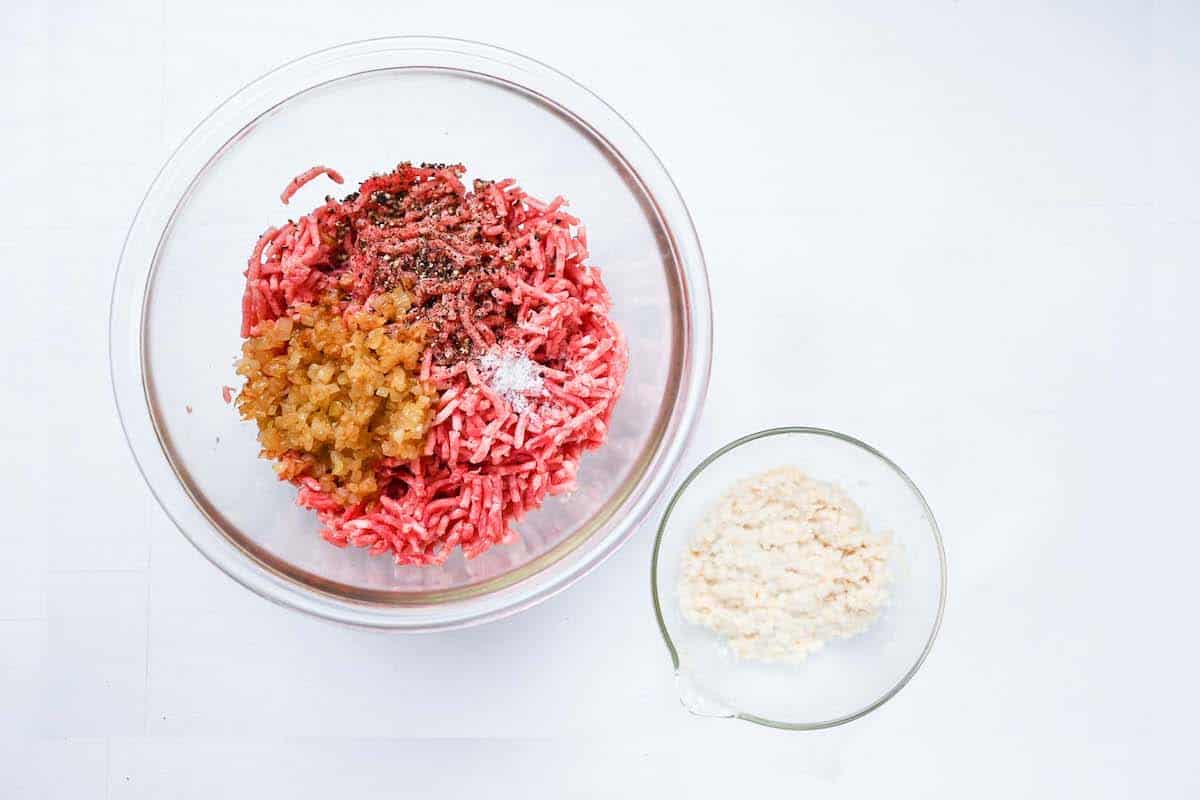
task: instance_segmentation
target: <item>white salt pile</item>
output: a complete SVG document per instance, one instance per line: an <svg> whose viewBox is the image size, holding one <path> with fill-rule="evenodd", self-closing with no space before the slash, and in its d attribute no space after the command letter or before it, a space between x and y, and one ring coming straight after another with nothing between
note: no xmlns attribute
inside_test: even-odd
<svg viewBox="0 0 1200 800"><path fill-rule="evenodd" d="M518 413L523 413L529 409L528 398L544 395L545 391L542 376L542 367L519 350L493 348L479 359L480 372L493 392L503 397L513 410Z"/></svg>

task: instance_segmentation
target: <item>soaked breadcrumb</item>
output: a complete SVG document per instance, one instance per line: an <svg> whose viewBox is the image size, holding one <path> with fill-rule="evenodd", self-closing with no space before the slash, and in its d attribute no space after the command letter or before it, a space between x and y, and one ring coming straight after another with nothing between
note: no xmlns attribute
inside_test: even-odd
<svg viewBox="0 0 1200 800"><path fill-rule="evenodd" d="M852 637L866 630L879 615L887 599L892 536L872 534L860 508L843 490L829 483L815 481L794 467L782 467L754 476L734 484L707 513L684 554L679 587L681 609L687 621L710 628L725 639L734 655L749 660L799 663L832 639Z"/></svg>

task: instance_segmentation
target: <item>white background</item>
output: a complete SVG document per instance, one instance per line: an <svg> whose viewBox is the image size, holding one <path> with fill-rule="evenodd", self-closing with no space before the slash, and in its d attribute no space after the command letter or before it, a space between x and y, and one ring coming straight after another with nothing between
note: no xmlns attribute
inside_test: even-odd
<svg viewBox="0 0 1200 800"><path fill-rule="evenodd" d="M820 792L821 797L1196 796L1200 779L1195 753L1197 498L1200 299L1200 4L1184 2L682 3L506 3L198 2L14 2L1 29L4 175L0 230L7 376L0 393L1 469L8 517L0 535L0 798L370 797L708 795ZM105 339L109 287L124 230L157 167L197 120L240 85L287 58L344 40L391 33L445 34L483 40L525 52L574 76L621 110L659 153L691 206L710 264L717 335L711 398L685 467L734 435L775 424L817 424L856 434L895 458L925 491L945 533L952 578L943 632L926 666L897 698L867 719L837 731L809 735L690 717L680 708L648 598L649 525L595 574L538 608L484 628L416 638L341 629L265 603L218 573L174 530L146 492L124 445L109 396Z"/></svg>

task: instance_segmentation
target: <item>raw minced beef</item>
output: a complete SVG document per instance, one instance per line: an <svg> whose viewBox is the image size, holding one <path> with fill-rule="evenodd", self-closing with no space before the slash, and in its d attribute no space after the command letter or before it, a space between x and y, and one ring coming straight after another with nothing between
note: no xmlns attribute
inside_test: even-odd
<svg viewBox="0 0 1200 800"><path fill-rule="evenodd" d="M404 297L409 308L380 329L406 346L422 342L418 367L405 349L401 406L365 400L352 408L326 400L320 389L292 387L292 417L273 419L285 406L249 382L238 399L244 414L258 422L265 454L280 461L281 475L299 486L298 503L317 511L327 541L391 554L401 564L441 564L458 547L470 558L515 536L511 525L549 496L573 489L582 454L603 444L629 361L624 337L609 315L611 301L597 269L588 263L587 234L561 197L547 203L528 195L511 179L462 184L462 165L403 163L393 171L370 177L340 202L331 197L310 213L260 236L249 261L242 305L242 335L251 343L267 338L271 358L297 359L286 352L300 315L317 306L350 328L384 296ZM498 352L532 363L539 391L496 391L489 360ZM296 176L281 196L286 203L308 182L325 174L340 184L341 175L321 165ZM305 358L315 378L355 368L324 354ZM382 370L376 390L393 391L392 375ZM420 400L431 397L428 416ZM424 414L419 433L412 426Z"/></svg>

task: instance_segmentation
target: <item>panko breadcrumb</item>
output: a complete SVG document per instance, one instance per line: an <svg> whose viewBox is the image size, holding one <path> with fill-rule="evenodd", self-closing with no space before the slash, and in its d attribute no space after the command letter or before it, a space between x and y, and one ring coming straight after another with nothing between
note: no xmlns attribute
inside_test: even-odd
<svg viewBox="0 0 1200 800"><path fill-rule="evenodd" d="M706 514L683 556L679 593L683 616L691 623L706 626L725 638L733 654L748 660L798 663L832 639L850 637L865 631L877 618L887 599L891 534L876 535L870 531L861 509L839 487L812 479L794 467L782 467L745 479L732 486Z"/></svg>

